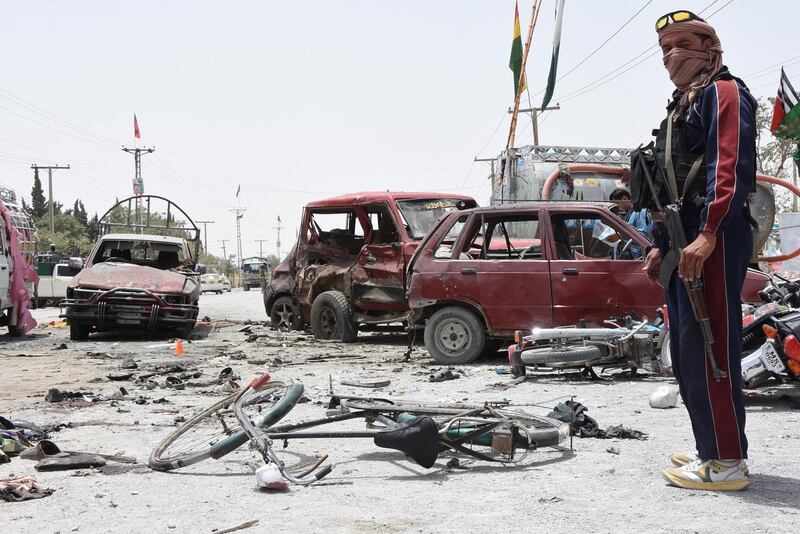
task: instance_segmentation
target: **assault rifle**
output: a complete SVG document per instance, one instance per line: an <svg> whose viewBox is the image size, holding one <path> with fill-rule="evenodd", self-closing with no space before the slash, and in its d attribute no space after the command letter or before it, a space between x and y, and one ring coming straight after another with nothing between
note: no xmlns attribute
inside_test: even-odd
<svg viewBox="0 0 800 534"><path fill-rule="evenodd" d="M662 213L670 242L670 250L662 260L660 270L658 283L667 290L673 273L678 266L682 254L688 243L679 212L679 206L680 200L675 198L670 187L666 186L668 205L661 205L658 192L655 188L651 171L644 157L635 158L635 163L639 164L652 195L656 208ZM699 324L703 336L705 353L711 367L714 378L717 382L728 377L727 373L719 368L713 350L714 338L704 296L704 287L702 276L691 281L683 280L693 312L695 318ZM667 177L651 145L644 148L640 145L639 152L643 157L646 151L650 152L656 168L663 179L667 181Z"/></svg>

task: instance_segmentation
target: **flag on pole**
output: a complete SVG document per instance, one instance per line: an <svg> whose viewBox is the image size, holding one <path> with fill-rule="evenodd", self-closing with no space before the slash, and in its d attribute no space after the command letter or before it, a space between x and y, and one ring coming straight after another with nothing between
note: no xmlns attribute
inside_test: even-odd
<svg viewBox="0 0 800 534"><path fill-rule="evenodd" d="M136 114L134 114L134 136L136 139L140 139L141 135Z"/></svg>
<svg viewBox="0 0 800 534"><path fill-rule="evenodd" d="M243 218L244 213L242 212L237 214L237 219L239 219Z"/></svg>
<svg viewBox="0 0 800 534"><path fill-rule="evenodd" d="M787 137L796 137L800 136L800 106L797 105L799 98L782 67L781 72L781 77L775 102L770 130L773 135L777 133Z"/></svg>
<svg viewBox="0 0 800 534"><path fill-rule="evenodd" d="M241 189L240 183L237 187L237 188L236 192L235 197L238 198L240 191L240 187Z"/></svg>
<svg viewBox="0 0 800 534"><path fill-rule="evenodd" d="M520 93L526 89L526 81L522 70L523 48L521 38L518 3L515 3L515 9L514 28L511 53L509 63L509 68L513 71L514 85L514 95L516 99L518 89ZM522 85L520 88L520 76L522 76Z"/></svg>
<svg viewBox="0 0 800 534"><path fill-rule="evenodd" d="M277 217L277 221L279 225L281 223L281 219L279 214Z"/></svg>
<svg viewBox="0 0 800 534"><path fill-rule="evenodd" d="M556 79L562 27L563 16L565 0L558 0L556 7L556 18L553 43L553 49L548 79L545 93L541 107L544 108L548 105L553 95Z"/></svg>

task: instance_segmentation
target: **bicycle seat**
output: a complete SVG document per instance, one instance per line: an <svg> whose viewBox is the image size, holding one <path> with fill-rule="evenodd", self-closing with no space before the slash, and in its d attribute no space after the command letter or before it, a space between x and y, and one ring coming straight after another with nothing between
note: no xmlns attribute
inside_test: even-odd
<svg viewBox="0 0 800 534"><path fill-rule="evenodd" d="M440 449L438 437L438 426L431 417L418 417L399 426L379 432L374 438L375 445L384 448L394 449L402 452L411 458L422 467L429 468L433 466L437 458Z"/></svg>

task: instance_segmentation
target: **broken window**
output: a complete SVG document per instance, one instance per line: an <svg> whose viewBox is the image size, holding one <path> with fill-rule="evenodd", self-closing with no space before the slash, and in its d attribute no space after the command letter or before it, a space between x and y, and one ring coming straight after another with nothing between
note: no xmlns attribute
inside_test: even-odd
<svg viewBox="0 0 800 534"><path fill-rule="evenodd" d="M605 218L595 213L576 213L565 215L560 215L552 217L553 232L557 250L558 259L603 259L636 260L643 259L644 249L628 233L614 225L614 221L609 218Z"/></svg>
<svg viewBox="0 0 800 534"><path fill-rule="evenodd" d="M397 202L398 207L403 218L406 229L409 235L412 239L422 239L443 214L456 210L459 200L443 198L441 199L424 199L402 200Z"/></svg>
<svg viewBox="0 0 800 534"><path fill-rule="evenodd" d="M400 242L400 238L394 221L389 211L388 205L369 206L365 209L370 220L371 229L370 244L388 244Z"/></svg>
<svg viewBox="0 0 800 534"><path fill-rule="evenodd" d="M542 258L540 235L538 221L538 213L528 213L489 217L483 216L475 234L470 237L463 252L473 259L497 260L502 259L529 260Z"/></svg>
<svg viewBox="0 0 800 534"><path fill-rule="evenodd" d="M354 210L344 210L333 212L315 212L311 214L309 232L309 243L313 244L316 240L321 244L345 249L350 255L357 255L364 245L365 237L364 229Z"/></svg>
<svg viewBox="0 0 800 534"><path fill-rule="evenodd" d="M452 258L452 248L462 231L469 216L465 214L454 219L449 229L436 246L434 254L434 259L448 259ZM458 259L471 259L466 254L462 254Z"/></svg>

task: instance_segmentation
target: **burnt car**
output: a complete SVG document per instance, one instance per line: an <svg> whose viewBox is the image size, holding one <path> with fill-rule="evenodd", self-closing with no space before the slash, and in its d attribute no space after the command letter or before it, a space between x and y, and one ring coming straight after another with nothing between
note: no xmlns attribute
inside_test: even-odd
<svg viewBox="0 0 800 534"><path fill-rule="evenodd" d="M199 229L183 211L167 199L153 196L141 196L123 200L106 213L100 221L100 237L93 248L83 269L69 283L61 317L68 320L71 340L86 340L92 332L122 329L131 329L151 331L173 329L186 338L195 325L201 288L199 276L195 269L199 243ZM158 200L166 203L166 211L154 211L151 207ZM109 233L116 228L126 228L129 232ZM194 255L190 247L190 242L194 243Z"/></svg>
<svg viewBox="0 0 800 534"><path fill-rule="evenodd" d="M309 322L316 338L349 342L355 340L359 328L407 321L408 309L405 293L405 275L408 262L420 241L441 216L451 211L475 207L477 203L469 196L400 192L367 192L339 196L310 203L305 207L297 242L287 257L273 272L263 291L264 305L274 328L302 329Z"/></svg>
<svg viewBox="0 0 800 534"><path fill-rule="evenodd" d="M425 347L437 361L444 363L468 363L488 350L497 350L502 341L513 337L515 331L581 324L600 327L611 317L653 318L664 303L663 289L648 279L642 268L649 240L615 214L610 203L537 201L529 203L484 207L449 214L441 219L418 248L409 265L408 301L411 309L411 327L424 328ZM742 294L744 302L757 302L767 279L763 273L750 270Z"/></svg>

